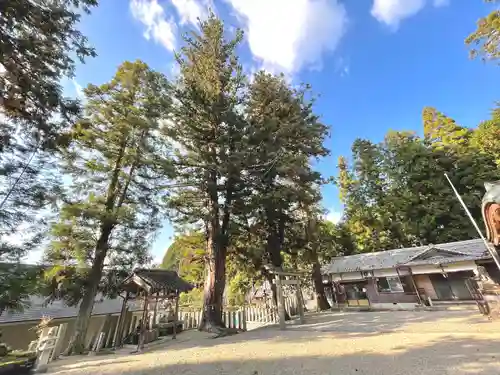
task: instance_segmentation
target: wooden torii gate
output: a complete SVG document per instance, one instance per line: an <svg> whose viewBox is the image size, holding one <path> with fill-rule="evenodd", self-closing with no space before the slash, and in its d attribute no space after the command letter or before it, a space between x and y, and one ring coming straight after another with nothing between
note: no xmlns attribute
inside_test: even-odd
<svg viewBox="0 0 500 375"><path fill-rule="evenodd" d="M304 315L304 305L303 298L301 290L300 276L303 275L299 272L293 272L274 269L269 269L269 273L274 274L274 284L276 285L277 301L278 312L279 320L279 326L281 330L286 330L285 313L285 300L283 292L283 286L288 285L295 286L296 297L298 306L297 307L299 315L300 324L304 324L305 320Z"/></svg>

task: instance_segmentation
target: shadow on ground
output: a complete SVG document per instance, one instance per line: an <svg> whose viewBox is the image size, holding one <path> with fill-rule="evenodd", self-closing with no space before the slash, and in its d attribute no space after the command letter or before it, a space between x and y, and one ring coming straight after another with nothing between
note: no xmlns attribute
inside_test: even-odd
<svg viewBox="0 0 500 375"><path fill-rule="evenodd" d="M289 322L285 332L297 332L293 335L284 334L277 325L264 326L250 331L227 337L212 339L210 334L195 333L196 340L184 339L183 335L193 334L187 331L179 336L179 342L153 348L147 352L156 352L166 350L181 350L192 347L211 347L225 343L238 343L253 340L307 342L311 340L311 332L317 332L319 337L322 334L333 334L338 338L372 337L394 332L419 333L470 333L500 331L500 324L492 323L479 313L467 311L458 311L430 312L387 311L383 312L350 312L344 313L334 312L312 313L307 315L305 324L300 325L296 322ZM457 326L461 327L462 331L457 332Z"/></svg>
<svg viewBox="0 0 500 375"><path fill-rule="evenodd" d="M496 358L500 350L500 342L492 334L500 331L500 324L490 323L478 313L459 311L445 312L378 312L356 313L318 313L308 315L304 325L289 325L286 331L280 331L277 326L269 326L227 337L212 339L208 334L195 331L187 331L180 334L177 339L147 350L145 354L89 357L71 365L56 362L53 371L58 374L74 373L83 374L203 374L270 374L379 374L383 375L402 374L500 374L500 361ZM340 356L308 356L312 343L320 341L326 345L343 340L348 343L354 343L348 353ZM235 350L232 360L212 362L207 350L216 356L218 352ZM265 345L272 359L252 359L252 348ZM297 353L291 356L286 351L276 356L275 349L284 346L303 349L304 355L297 357ZM161 361L172 362L186 350L192 351L187 362L161 366ZM384 351L377 350L379 340L395 340L402 340ZM356 348L358 340L371 350L351 354ZM114 364L127 363L130 370L113 371ZM429 335L429 340L422 341L422 334ZM242 347L248 351L241 357ZM414 333L419 336L419 340L413 340ZM146 360L147 369L142 370L143 364ZM491 336L491 340L483 339Z"/></svg>
<svg viewBox="0 0 500 375"><path fill-rule="evenodd" d="M446 324L451 323L456 324L459 320L462 324L471 325L478 327L484 324L491 325L487 318L474 311L420 311L416 312L410 311L384 311L382 312L359 312L337 313L328 312L311 314L306 318L306 324L302 325L292 325L290 329L300 330L326 332L369 333L387 333L409 328L413 325L419 324L421 329L427 329L432 330L432 326L437 330L442 330L446 329ZM457 329L454 325L452 329Z"/></svg>
<svg viewBox="0 0 500 375"><path fill-rule="evenodd" d="M251 359L252 353L247 353L243 356L233 356L232 360L212 361L208 357L200 358L193 357L189 362L163 365L160 361L148 363L146 367L132 367L119 372L123 375L138 375L142 374L153 375L167 374L214 375L277 375L281 374L308 375L324 374L361 375L422 375L451 374L455 375L470 374L496 375L500 374L500 363L499 359L500 343L487 340L465 339L454 339L450 337L445 337L424 347L410 347L402 345L386 353L362 352L338 356L303 355L290 357L282 356L275 356L269 359L259 358ZM117 373L111 368L102 367L98 374L113 374ZM95 373L93 369L87 373Z"/></svg>

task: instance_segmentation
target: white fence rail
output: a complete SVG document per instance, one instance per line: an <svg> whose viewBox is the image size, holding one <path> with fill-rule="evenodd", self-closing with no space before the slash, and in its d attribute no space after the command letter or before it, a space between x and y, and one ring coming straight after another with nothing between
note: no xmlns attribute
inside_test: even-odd
<svg viewBox="0 0 500 375"><path fill-rule="evenodd" d="M245 309L241 309L236 311L223 311L222 318L224 323L227 328L232 328L242 330L247 330L246 324L247 320L246 313ZM202 318L202 311L183 311L182 308L179 312L179 318L183 323L183 330L194 329L198 328Z"/></svg>
<svg viewBox="0 0 500 375"><path fill-rule="evenodd" d="M247 323L278 323L278 316L276 307L262 304L263 305L256 305L246 306L236 310L224 310L222 317L224 324L229 328L233 328L243 330L247 330ZM179 318L183 323L183 329L196 329L199 325L202 318L202 311L195 311L191 309L187 310L180 308L179 313ZM297 314L297 308L296 299L293 297L285 297L285 307L287 312L292 316Z"/></svg>

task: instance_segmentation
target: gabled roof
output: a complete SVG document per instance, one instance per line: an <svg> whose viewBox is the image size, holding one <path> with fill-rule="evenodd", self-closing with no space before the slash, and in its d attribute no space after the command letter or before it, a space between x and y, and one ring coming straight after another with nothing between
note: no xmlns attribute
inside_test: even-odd
<svg viewBox="0 0 500 375"><path fill-rule="evenodd" d="M123 285L124 290L127 290L135 293L139 289L143 290L146 288L150 293L163 292L170 293L183 292L187 292L193 289L195 287L179 277L175 271L160 269L136 269L131 275L124 280Z"/></svg>
<svg viewBox="0 0 500 375"><path fill-rule="evenodd" d="M439 264L469 260L488 259L490 256L481 239L470 240L424 246L405 248L341 257L334 258L331 263L323 268L323 274L336 274L348 272L393 268L404 265Z"/></svg>

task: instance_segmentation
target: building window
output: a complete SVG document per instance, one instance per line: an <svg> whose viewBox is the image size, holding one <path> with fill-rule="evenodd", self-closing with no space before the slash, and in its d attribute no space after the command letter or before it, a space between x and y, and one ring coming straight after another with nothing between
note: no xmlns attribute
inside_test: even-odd
<svg viewBox="0 0 500 375"><path fill-rule="evenodd" d="M377 284L379 293L380 292L391 293L397 293L404 292L404 289L399 277L395 276L393 277L381 277L377 279Z"/></svg>

